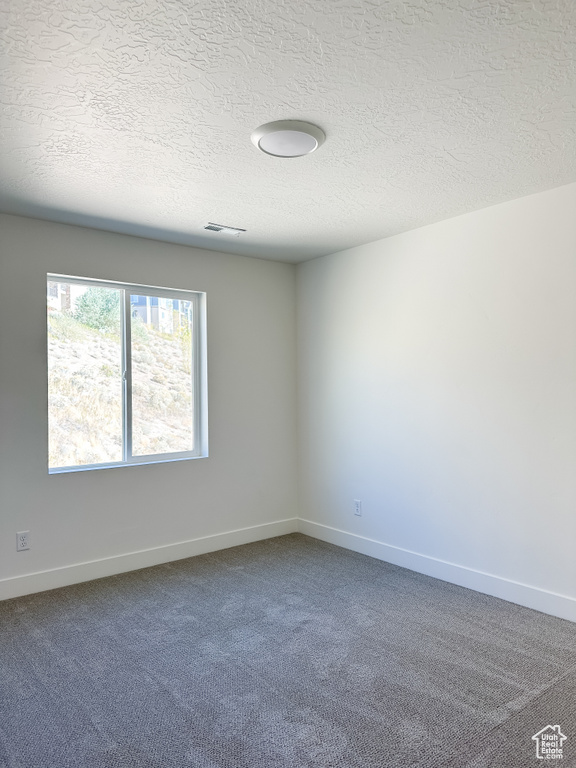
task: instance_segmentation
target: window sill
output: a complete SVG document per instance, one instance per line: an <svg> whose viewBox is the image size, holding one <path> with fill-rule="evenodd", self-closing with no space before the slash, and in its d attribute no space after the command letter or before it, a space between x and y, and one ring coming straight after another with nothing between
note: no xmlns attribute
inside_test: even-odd
<svg viewBox="0 0 576 768"><path fill-rule="evenodd" d="M97 470L122 468L138 466L144 466L154 464L172 463L199 459L208 458L208 454L202 454L202 455L173 458L145 459L147 460L138 461L104 464L57 468L48 468L48 475L83 472Z"/></svg>

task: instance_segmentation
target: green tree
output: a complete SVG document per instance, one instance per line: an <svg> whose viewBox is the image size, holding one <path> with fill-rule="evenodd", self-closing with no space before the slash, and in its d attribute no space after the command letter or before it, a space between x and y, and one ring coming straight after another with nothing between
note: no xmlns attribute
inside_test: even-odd
<svg viewBox="0 0 576 768"><path fill-rule="evenodd" d="M78 298L73 316L77 320L83 324L101 331L118 333L120 324L120 317L119 302L120 294L118 290L92 286Z"/></svg>

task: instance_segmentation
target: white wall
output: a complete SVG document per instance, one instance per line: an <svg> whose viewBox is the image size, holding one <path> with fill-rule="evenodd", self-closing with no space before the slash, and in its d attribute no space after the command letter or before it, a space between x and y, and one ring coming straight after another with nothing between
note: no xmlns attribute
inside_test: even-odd
<svg viewBox="0 0 576 768"><path fill-rule="evenodd" d="M298 266L301 515L303 531L422 571L576 620L576 184L479 211ZM363 500L363 517L353 517L353 498Z"/></svg>
<svg viewBox="0 0 576 768"><path fill-rule="evenodd" d="M297 516L295 410L295 269L293 265L228 255L91 230L2 215L0 227L0 598L45 588L294 530ZM47 272L203 291L207 291L210 457L183 462L53 475L47 474L47 398L45 285ZM30 529L32 546L28 552L16 553L15 532ZM142 550L153 550L130 558L121 556ZM99 561L91 566L65 568L90 561ZM235 535L225 535L242 527L251 529Z"/></svg>
<svg viewBox="0 0 576 768"><path fill-rule="evenodd" d="M296 362L295 267L11 216L0 216L0 599L296 529L473 588L576 620L576 224L576 185L569 185L299 265L298 290L300 508L296 498L295 372ZM47 272L208 291L209 459L51 476L47 475L47 415L45 281ZM32 549L15 552L15 532L31 529ZM363 517L352 515L355 497L363 500Z"/></svg>

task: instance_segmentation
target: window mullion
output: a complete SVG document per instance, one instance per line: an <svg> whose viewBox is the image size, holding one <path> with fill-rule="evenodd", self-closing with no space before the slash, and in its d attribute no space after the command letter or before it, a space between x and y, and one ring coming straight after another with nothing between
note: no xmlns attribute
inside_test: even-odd
<svg viewBox="0 0 576 768"><path fill-rule="evenodd" d="M200 369L198 356L199 344L199 304L197 296L192 305L192 328L191 341L192 345L191 358L192 362L191 367L193 393L194 445L194 449L197 453L200 449L201 431L201 423L200 400L198 396L200 389Z"/></svg>
<svg viewBox="0 0 576 768"><path fill-rule="evenodd" d="M124 289L123 294L123 309L122 318L123 332L122 336L123 340L123 447L124 461L129 462L132 458L132 389L131 340L131 312L130 291Z"/></svg>

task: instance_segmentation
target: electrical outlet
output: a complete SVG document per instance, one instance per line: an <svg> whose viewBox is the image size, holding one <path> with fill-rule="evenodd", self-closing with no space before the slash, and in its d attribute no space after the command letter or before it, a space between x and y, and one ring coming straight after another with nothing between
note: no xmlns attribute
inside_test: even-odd
<svg viewBox="0 0 576 768"><path fill-rule="evenodd" d="M357 516L362 516L362 502L359 500L354 499L354 515Z"/></svg>
<svg viewBox="0 0 576 768"><path fill-rule="evenodd" d="M21 531L16 534L17 538L17 551L22 551L30 549L30 531Z"/></svg>

